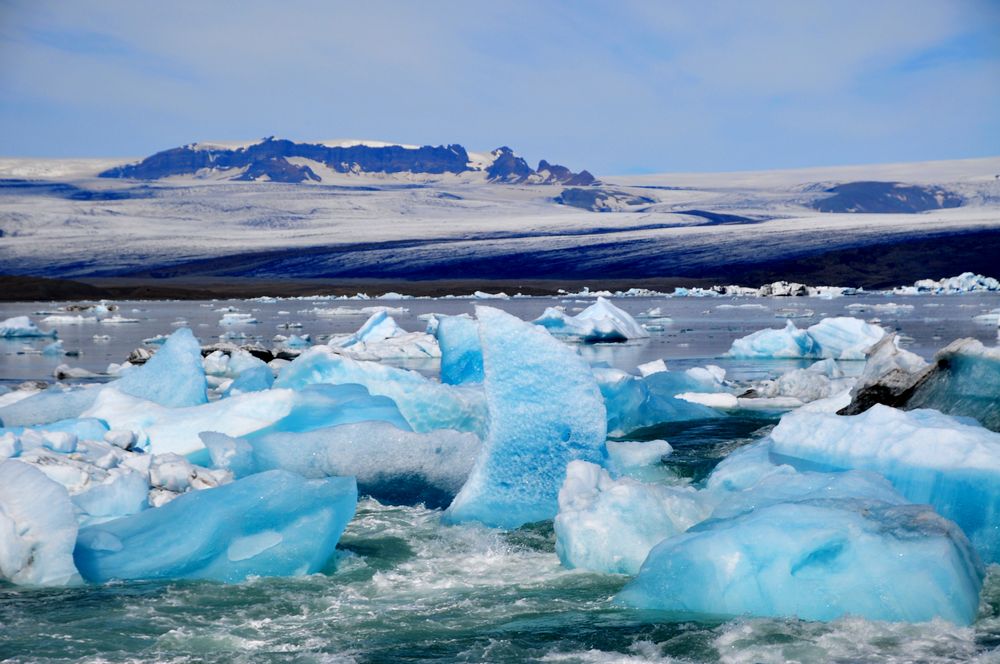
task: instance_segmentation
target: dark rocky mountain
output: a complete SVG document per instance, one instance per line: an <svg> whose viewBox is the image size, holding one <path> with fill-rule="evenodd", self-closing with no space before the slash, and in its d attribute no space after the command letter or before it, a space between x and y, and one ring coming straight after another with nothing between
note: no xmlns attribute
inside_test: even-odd
<svg viewBox="0 0 1000 664"><path fill-rule="evenodd" d="M192 144L159 152L137 163L116 167L100 173L101 177L152 180L179 175L192 175L204 170L237 171L230 179L244 181L266 180L285 183L318 182L322 179L311 166L289 162L293 158L307 159L339 173L409 173L435 175L482 172L489 182L516 184L559 184L586 186L598 182L588 171L575 173L563 166L550 164L543 159L536 171L506 145L490 153L492 160L486 167L472 162L466 149L460 145L409 147L397 145L329 145L297 142L269 137L257 143L237 148L230 148L208 144Z"/></svg>
<svg viewBox="0 0 1000 664"><path fill-rule="evenodd" d="M940 187L904 184L896 182L858 181L840 184L826 189L832 195L812 202L811 207L822 212L871 213L916 213L938 209L960 207L964 201L960 195Z"/></svg>

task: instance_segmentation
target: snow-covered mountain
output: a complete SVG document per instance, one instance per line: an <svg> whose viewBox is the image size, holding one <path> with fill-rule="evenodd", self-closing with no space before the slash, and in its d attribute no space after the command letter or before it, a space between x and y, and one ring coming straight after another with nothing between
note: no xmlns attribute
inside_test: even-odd
<svg viewBox="0 0 1000 664"><path fill-rule="evenodd" d="M575 173L565 167L542 160L533 170L524 159L505 146L486 154L469 153L462 145L418 146L369 141L331 141L308 143L268 137L256 142L244 143L195 143L159 152L138 162L110 168L101 172L99 177L156 180L178 176L190 176L238 181L264 181L288 183L326 182L332 179L330 174L383 174L387 175L470 176L493 183L524 184L562 184L587 187L597 181L587 170Z"/></svg>
<svg viewBox="0 0 1000 664"><path fill-rule="evenodd" d="M643 278L659 276L708 277L756 283L784 278L851 285L885 282L891 285L969 270L995 276L1000 251L1000 158L924 163L741 173L602 176L600 185L566 184L562 170L544 163L532 171L505 150L486 155L442 148L366 144L363 153L389 160L398 151L442 173L339 171L304 157L281 157L290 166L306 166L322 180L293 183L238 180L250 167L210 168L150 179L98 177L109 170L124 175L144 163L166 169L174 159L244 154L257 145L289 142L267 141L252 144L188 146L181 157L162 157L123 167L123 161L0 159L0 273L47 276L221 276L426 279L433 278ZM358 149L357 142L325 142L323 150Z"/></svg>

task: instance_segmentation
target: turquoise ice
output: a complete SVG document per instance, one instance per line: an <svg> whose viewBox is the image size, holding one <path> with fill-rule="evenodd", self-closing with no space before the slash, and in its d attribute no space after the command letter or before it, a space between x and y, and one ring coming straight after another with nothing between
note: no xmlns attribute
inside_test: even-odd
<svg viewBox="0 0 1000 664"><path fill-rule="evenodd" d="M512 528L531 522L554 518L558 510L557 496L569 463L574 460L599 462L606 435L605 408L598 385L587 363L570 347L552 337L548 332L497 309L478 305L476 310L484 356L484 385L489 413L489 430L481 453L469 478L445 514L449 522L478 521L487 525Z"/></svg>
<svg viewBox="0 0 1000 664"><path fill-rule="evenodd" d="M346 526L353 516L358 496L354 478L305 479L291 472L276 470L255 475L220 487L183 494L164 506L80 530L73 557L82 577L87 581L101 583L117 579L207 579L225 582L239 582L250 576L290 576L314 573L326 567Z"/></svg>

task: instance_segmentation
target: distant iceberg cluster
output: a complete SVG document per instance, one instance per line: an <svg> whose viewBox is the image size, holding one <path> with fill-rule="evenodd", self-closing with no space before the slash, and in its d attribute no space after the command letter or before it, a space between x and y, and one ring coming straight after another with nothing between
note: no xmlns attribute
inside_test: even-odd
<svg viewBox="0 0 1000 664"><path fill-rule="evenodd" d="M739 384L716 365L670 370L663 360L644 363L634 374L586 359L586 343L626 343L649 335L636 319L602 296L574 316L554 307L532 322L480 303L471 315L426 314L426 330L404 331L389 307L326 309L328 316L368 316L355 332L316 343L300 332L282 338L275 354L225 341L203 349L188 326L150 341L155 350L117 368L109 383L0 393L0 579L19 585L52 586L146 579L205 579L234 584L251 577L314 574L337 566L337 545L354 516L359 496L438 509L442 527L515 528L551 521L558 560L565 567L630 577L612 602L625 609L656 610L678 618L759 615L827 621L851 615L873 620L972 624L979 608L986 566L1000 560L1000 353L975 340L960 340L943 348L931 363L899 346L899 337L876 324L849 317L826 318L807 328L764 329L733 341L727 356L747 360L808 359L777 377ZM683 422L718 424L755 416L770 411L777 426L729 454L700 482L676 475L664 462L679 452L654 433ZM0 329L53 337L24 317L2 322ZM219 310L225 330L258 323L237 311ZM437 373L393 367L388 360L434 360ZM961 277L958 286L973 291L990 283ZM659 308L638 319L665 320Z"/></svg>

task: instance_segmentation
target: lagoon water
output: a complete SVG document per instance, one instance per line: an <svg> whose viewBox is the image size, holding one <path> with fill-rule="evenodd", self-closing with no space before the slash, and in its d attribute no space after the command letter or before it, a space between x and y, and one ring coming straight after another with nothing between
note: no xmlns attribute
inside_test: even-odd
<svg viewBox="0 0 1000 664"><path fill-rule="evenodd" d="M969 628L938 622L916 625L880 623L851 618L825 623L771 619L676 621L662 615L612 608L608 599L624 585L627 577L563 570L555 554L552 524L537 524L506 533L473 525L443 526L438 510L383 505L364 498L328 569L321 574L289 579L255 579L236 585L195 582L128 583L41 590L0 585L0 659L21 662L393 662L406 661L571 662L1000 661L1000 568L991 569L983 592L979 619ZM588 359L632 371L640 363L664 357L671 369L718 363L736 380L762 379L808 363L735 360L719 357L734 339L764 327L781 327L790 314L801 328L826 316L856 315L901 332L908 348L927 357L954 338L971 336L996 345L997 328L974 321L973 317L1000 307L999 294L929 297L856 296L829 300L809 298L617 298L614 303L635 315L658 306L671 321L645 341L581 347ZM0 341L0 382L11 387L25 380L53 381L52 370L61 362L99 372L157 334L169 334L183 320L205 344L235 330L270 346L274 334L312 334L315 343L329 335L355 331L365 319L364 314L330 315L316 310L379 305L405 308L392 316L406 329L421 329L420 314L472 312L470 299L365 301L302 300L120 303L116 313L137 323L56 325L66 350L81 352L79 356L56 358L37 353L48 341ZM732 418L674 425L647 432L649 438L665 437L677 450L666 461L679 474L699 481L726 454L767 433L773 418ZM590 300L535 298L486 301L528 320L548 306L586 307ZM0 318L45 311L58 312L61 303L0 304ZM254 316L259 323L232 327L218 325L226 306ZM433 374L433 362L410 367ZM847 371L860 371L860 363L842 363Z"/></svg>

